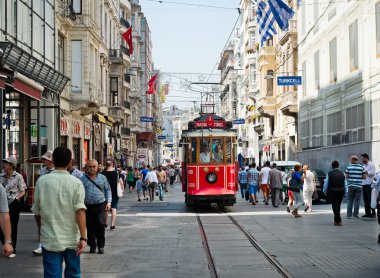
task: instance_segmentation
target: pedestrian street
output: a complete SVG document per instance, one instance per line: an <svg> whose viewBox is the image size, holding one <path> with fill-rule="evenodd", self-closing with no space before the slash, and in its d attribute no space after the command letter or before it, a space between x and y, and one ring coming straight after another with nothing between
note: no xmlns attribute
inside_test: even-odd
<svg viewBox="0 0 380 278"><path fill-rule="evenodd" d="M333 225L331 206L323 203L315 204L312 213L301 213L302 217L297 219L285 211L287 207L281 204L279 208L263 205L261 193L257 205L253 206L238 196L238 203L233 207L228 207L223 210L216 208L203 208L196 210L185 206L180 184L176 183L174 188L170 188L163 201L158 200L137 202L136 192L128 193L120 201L116 229L111 232L108 226L106 233L105 254L88 254L89 246L81 258L82 277L213 277L209 265L219 277L378 277L378 269L380 258L380 246L377 242L378 224L375 219L345 219L345 203L342 207L343 226L339 227ZM19 240L17 257L12 260L4 257L0 257L0 277L43 277L42 256L32 256L32 251L37 245L37 230L33 215L29 213L22 213L19 224ZM230 220L230 215L259 245L265 253L275 260L280 268L285 271L285 276L259 251L252 244L244 233ZM204 247L205 238L209 249L210 259ZM203 227L204 238L200 231L200 221ZM364 214L361 207L360 215Z"/></svg>

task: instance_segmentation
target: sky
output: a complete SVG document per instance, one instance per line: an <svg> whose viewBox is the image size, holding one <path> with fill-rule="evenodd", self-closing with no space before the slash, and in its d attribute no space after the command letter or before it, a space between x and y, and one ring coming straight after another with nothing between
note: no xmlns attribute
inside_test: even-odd
<svg viewBox="0 0 380 278"><path fill-rule="evenodd" d="M198 82L202 80L212 82L220 82L220 73L216 66L209 80L211 72L216 64L239 15L237 10L241 0L171 0L159 2L155 0L140 0L140 4L148 22L152 37L154 66L162 71L162 81L170 83L169 95L163 105L165 107L175 104L182 109L195 105L192 101L200 101L200 93L194 93L187 89L187 81ZM217 6L231 9L221 9L187 5L187 4ZM195 104L199 106L199 102Z"/></svg>

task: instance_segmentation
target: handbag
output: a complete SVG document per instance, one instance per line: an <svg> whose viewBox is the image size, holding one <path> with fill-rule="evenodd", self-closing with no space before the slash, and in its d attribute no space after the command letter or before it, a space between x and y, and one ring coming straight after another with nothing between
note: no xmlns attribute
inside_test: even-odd
<svg viewBox="0 0 380 278"><path fill-rule="evenodd" d="M378 192L376 188L372 188L371 195L371 207L372 209L376 209L377 207Z"/></svg>
<svg viewBox="0 0 380 278"><path fill-rule="evenodd" d="M317 200L318 199L318 195L317 191L314 191L312 196L312 200Z"/></svg>
<svg viewBox="0 0 380 278"><path fill-rule="evenodd" d="M121 187L119 174L117 172L117 196L119 197L123 197L123 191Z"/></svg>

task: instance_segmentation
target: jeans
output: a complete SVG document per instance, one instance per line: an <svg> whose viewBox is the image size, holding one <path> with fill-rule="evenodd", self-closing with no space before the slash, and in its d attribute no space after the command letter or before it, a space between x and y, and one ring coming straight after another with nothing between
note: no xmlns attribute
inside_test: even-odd
<svg viewBox="0 0 380 278"><path fill-rule="evenodd" d="M372 189L370 184L368 185L363 185L362 189L363 193L363 199L365 207L365 214L368 215L375 215L375 210L371 208L371 193Z"/></svg>
<svg viewBox="0 0 380 278"><path fill-rule="evenodd" d="M332 205L332 209L334 214L334 222L337 223L341 222L340 209L341 211L341 205L344 195L344 189L342 190L332 190L328 191L328 197L330 200Z"/></svg>
<svg viewBox="0 0 380 278"><path fill-rule="evenodd" d="M162 201L164 198L164 189L165 183L159 183L158 185L159 195L159 199Z"/></svg>
<svg viewBox="0 0 380 278"><path fill-rule="evenodd" d="M45 278L62 278L62 264L64 259L65 265L64 277L81 277L80 264L80 256L76 256L76 251L72 249L67 249L61 252L57 252L49 251L44 248L42 248L44 275Z"/></svg>
<svg viewBox="0 0 380 278"><path fill-rule="evenodd" d="M247 184L245 183L246 184L241 183L240 185L240 189L242 198L246 197L245 196L245 192L247 189Z"/></svg>
<svg viewBox="0 0 380 278"><path fill-rule="evenodd" d="M96 204L92 205L86 204L87 209L86 212L86 224L87 228L88 244L91 249L95 249L97 245L99 249L100 248L104 248L105 242L105 231L104 222L105 206L105 202L100 204Z"/></svg>
<svg viewBox="0 0 380 278"><path fill-rule="evenodd" d="M295 209L299 209L303 204L303 201L302 192L297 192L293 191L292 193L294 201L294 207Z"/></svg>
<svg viewBox="0 0 380 278"><path fill-rule="evenodd" d="M11 236L12 244L14 251L13 253L16 253L17 234L17 230L19 219L20 211L19 202L18 200L14 200L9 206L9 213L11 225ZM4 235L2 231L2 229L0 229L0 240L4 245Z"/></svg>
<svg viewBox="0 0 380 278"><path fill-rule="evenodd" d="M347 209L347 217L351 217L352 216L357 217L359 212L360 199L361 197L362 191L362 187L353 186L349 186L348 189ZM354 205L354 211L352 214L353 207Z"/></svg>
<svg viewBox="0 0 380 278"><path fill-rule="evenodd" d="M281 188L271 188L271 198L272 204L275 208L276 207L279 205L280 199Z"/></svg>

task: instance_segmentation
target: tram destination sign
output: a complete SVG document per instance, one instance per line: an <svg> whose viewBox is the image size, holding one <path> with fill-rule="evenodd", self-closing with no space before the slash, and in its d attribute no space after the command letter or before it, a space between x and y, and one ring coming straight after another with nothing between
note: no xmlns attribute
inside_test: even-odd
<svg viewBox="0 0 380 278"><path fill-rule="evenodd" d="M300 76L278 76L277 79L277 85L280 86L287 86L298 85L302 85L302 77Z"/></svg>
<svg viewBox="0 0 380 278"><path fill-rule="evenodd" d="M151 117L140 117L140 122L153 122L153 118Z"/></svg>
<svg viewBox="0 0 380 278"><path fill-rule="evenodd" d="M225 121L196 121L195 124L196 127L199 128L225 128L226 126L226 125Z"/></svg>
<svg viewBox="0 0 380 278"><path fill-rule="evenodd" d="M236 125L245 124L245 119L240 119L242 118L238 119L237 119L233 121L233 124Z"/></svg>

